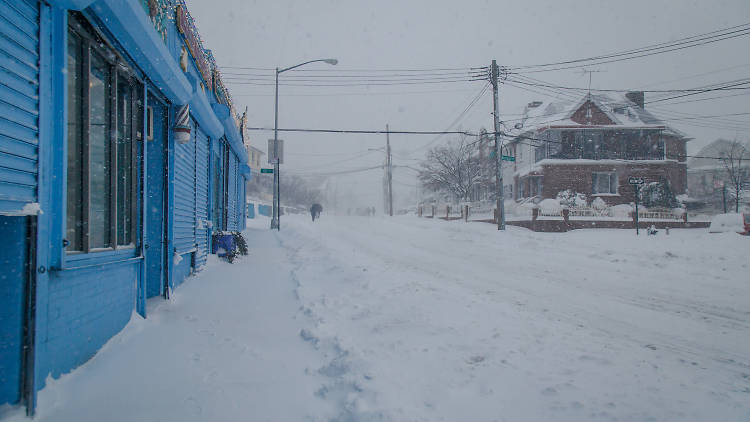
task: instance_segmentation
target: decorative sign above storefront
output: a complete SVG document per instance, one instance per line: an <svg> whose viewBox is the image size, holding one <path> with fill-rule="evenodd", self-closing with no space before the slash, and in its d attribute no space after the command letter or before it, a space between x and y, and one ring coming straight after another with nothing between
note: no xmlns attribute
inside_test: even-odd
<svg viewBox="0 0 750 422"><path fill-rule="evenodd" d="M204 53L202 45L197 30L194 25L193 21L184 5L178 5L176 11L177 26L179 30L183 35L188 48L193 57L196 65L208 87L213 85L211 69L208 61Z"/></svg>

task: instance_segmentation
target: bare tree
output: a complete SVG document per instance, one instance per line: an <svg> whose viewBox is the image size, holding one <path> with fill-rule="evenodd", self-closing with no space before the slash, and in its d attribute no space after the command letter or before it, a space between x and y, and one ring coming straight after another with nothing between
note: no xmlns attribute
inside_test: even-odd
<svg viewBox="0 0 750 422"><path fill-rule="evenodd" d="M750 181L749 179L750 167L750 153L747 147L737 140L733 140L720 154L722 163L732 195L735 201L735 212L739 212L739 207L744 189Z"/></svg>
<svg viewBox="0 0 750 422"><path fill-rule="evenodd" d="M424 188L437 192L449 193L457 200L469 200L471 192L475 185L487 182L486 159L480 151L481 142L474 140L463 135L445 145L437 146L429 150L425 160L420 164L421 168L419 178Z"/></svg>
<svg viewBox="0 0 750 422"><path fill-rule="evenodd" d="M313 188L304 178L297 176L281 177L281 186L280 186L282 202L287 205L301 206L306 208L313 204L313 203L320 202L322 195L319 189Z"/></svg>

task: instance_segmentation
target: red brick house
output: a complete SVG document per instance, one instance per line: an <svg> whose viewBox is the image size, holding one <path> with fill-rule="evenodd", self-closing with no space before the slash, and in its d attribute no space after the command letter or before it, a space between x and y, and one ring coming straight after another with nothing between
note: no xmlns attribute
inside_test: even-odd
<svg viewBox="0 0 750 422"><path fill-rule="evenodd" d="M644 92L631 92L622 95L587 94L578 101L544 103L536 101L527 105L520 128L506 144L504 153L515 157L515 162L505 162L503 172L506 195L517 200L555 198L560 191L570 190L584 194L591 200L600 197L609 205L634 202L634 188L627 183L630 176L642 177L647 182L667 183L675 195L685 194L687 187L686 142L690 139L644 109Z"/></svg>

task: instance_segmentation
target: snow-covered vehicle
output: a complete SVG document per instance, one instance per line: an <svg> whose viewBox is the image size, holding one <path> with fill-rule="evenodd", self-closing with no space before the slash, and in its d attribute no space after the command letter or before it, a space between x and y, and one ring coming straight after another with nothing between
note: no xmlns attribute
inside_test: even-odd
<svg viewBox="0 0 750 422"><path fill-rule="evenodd" d="M746 213L745 214L737 213L728 213L726 214L720 214L715 216L712 220L709 229L709 233L713 233L734 232L745 235L750 235L750 214Z"/></svg>

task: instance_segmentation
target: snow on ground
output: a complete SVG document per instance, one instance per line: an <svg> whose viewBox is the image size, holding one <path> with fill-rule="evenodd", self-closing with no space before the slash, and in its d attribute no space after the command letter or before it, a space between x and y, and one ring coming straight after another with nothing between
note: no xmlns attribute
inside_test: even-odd
<svg viewBox="0 0 750 422"><path fill-rule="evenodd" d="M282 234L282 242L292 250L304 308L318 323L310 335L314 338L335 339L344 353L339 363L344 380L357 386L346 404L353 415L398 420L636 420L750 420L750 326L749 239L736 235L708 235L705 230L672 230L670 235L636 237L631 230L587 230L561 234L535 233L512 227L505 233L497 233L491 225L403 217L392 219L324 218L312 225L303 220L286 222L296 234Z"/></svg>
<svg viewBox="0 0 750 422"><path fill-rule="evenodd" d="M705 229L680 230L638 237L630 230L582 230L565 233L536 233L513 227L500 234L491 224L399 217L393 219L325 216L313 223L303 216L282 216L282 232L269 232L267 219L254 220L247 234L252 254L233 265L216 262L177 290L173 302L151 301L148 320L136 318L90 362L47 387L39 396L39 420L160 420L524 421L547 420L692 421L750 421L750 238L729 233L709 235Z"/></svg>

